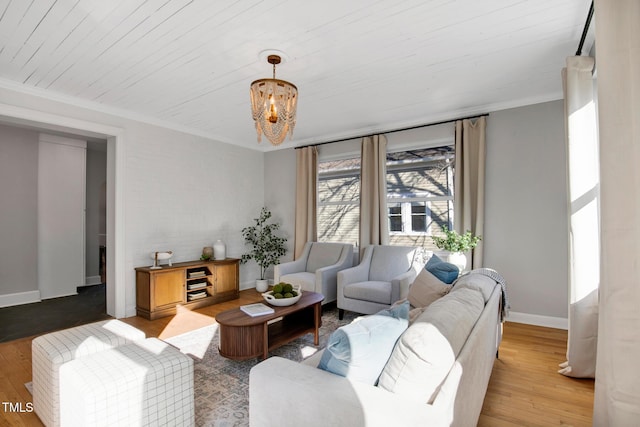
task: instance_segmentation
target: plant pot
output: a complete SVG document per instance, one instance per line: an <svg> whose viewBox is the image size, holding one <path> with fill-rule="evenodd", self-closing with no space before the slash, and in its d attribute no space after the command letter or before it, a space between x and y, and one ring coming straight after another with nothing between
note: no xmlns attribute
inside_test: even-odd
<svg viewBox="0 0 640 427"><path fill-rule="evenodd" d="M461 273L466 269L467 261L466 255L462 252L450 252L447 259L448 262L458 267Z"/></svg>
<svg viewBox="0 0 640 427"><path fill-rule="evenodd" d="M266 279L257 279L256 282L256 291L260 292L258 293L263 293L267 291L268 289L268 280Z"/></svg>

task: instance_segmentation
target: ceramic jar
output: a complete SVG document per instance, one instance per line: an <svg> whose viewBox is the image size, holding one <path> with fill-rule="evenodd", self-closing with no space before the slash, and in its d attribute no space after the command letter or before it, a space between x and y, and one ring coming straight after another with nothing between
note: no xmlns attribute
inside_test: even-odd
<svg viewBox="0 0 640 427"><path fill-rule="evenodd" d="M226 258L226 247L223 241L219 239L214 243L213 248L213 259L218 260L222 260Z"/></svg>

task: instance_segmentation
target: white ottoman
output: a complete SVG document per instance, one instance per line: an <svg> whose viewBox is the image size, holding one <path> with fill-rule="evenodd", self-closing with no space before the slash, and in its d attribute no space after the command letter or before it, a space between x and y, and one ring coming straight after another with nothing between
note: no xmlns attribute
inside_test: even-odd
<svg viewBox="0 0 640 427"><path fill-rule="evenodd" d="M195 425L193 360L170 345L156 338L148 339L101 352L66 363L60 369L60 409L62 426L191 426Z"/></svg>
<svg viewBox="0 0 640 427"><path fill-rule="evenodd" d="M35 338L32 342L32 362L33 396L34 410L44 424L49 427L55 427L60 426L59 400L59 369L65 363L77 358L117 347L138 340L142 340L146 337L143 332L123 322L114 319L89 324L51 333Z"/></svg>

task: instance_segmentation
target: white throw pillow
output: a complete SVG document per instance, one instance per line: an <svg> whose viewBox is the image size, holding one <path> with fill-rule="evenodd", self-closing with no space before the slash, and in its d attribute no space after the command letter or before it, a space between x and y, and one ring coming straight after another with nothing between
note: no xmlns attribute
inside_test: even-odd
<svg viewBox="0 0 640 427"><path fill-rule="evenodd" d="M319 363L318 368L357 381L375 385L381 372L388 360L398 338L406 329L408 325L409 304L406 302L382 311L376 314L363 317L334 331L329 338L326 348Z"/></svg>

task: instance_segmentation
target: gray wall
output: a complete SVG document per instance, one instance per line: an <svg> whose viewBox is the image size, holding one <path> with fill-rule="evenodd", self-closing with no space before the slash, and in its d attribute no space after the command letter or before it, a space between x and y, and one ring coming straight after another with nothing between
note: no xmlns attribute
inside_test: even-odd
<svg viewBox="0 0 640 427"><path fill-rule="evenodd" d="M564 135L563 100L495 112L488 117L487 132L486 198L485 229L485 265L494 268L504 276L509 286L509 295L513 312L563 318L567 318L568 302L568 272L566 166Z"/></svg>
<svg viewBox="0 0 640 427"><path fill-rule="evenodd" d="M540 316L561 319L567 319L567 239L564 128L562 100L495 112L488 117L487 138L486 208L484 242L486 266L494 268L506 278L513 315L522 314L531 323L536 323ZM285 230L293 236L295 184L295 152L293 148L266 153L265 158L265 203L277 210L280 217L292 219L285 224ZM447 134L453 139L453 125L419 129L390 136L389 145L410 146L418 141L447 141ZM336 144L332 144L332 155L340 151ZM351 143L345 151L354 150ZM539 324L550 324L543 319Z"/></svg>
<svg viewBox="0 0 640 427"><path fill-rule="evenodd" d="M38 291L37 260L37 193L38 163L38 132L8 126L0 125L0 295L34 291Z"/></svg>

